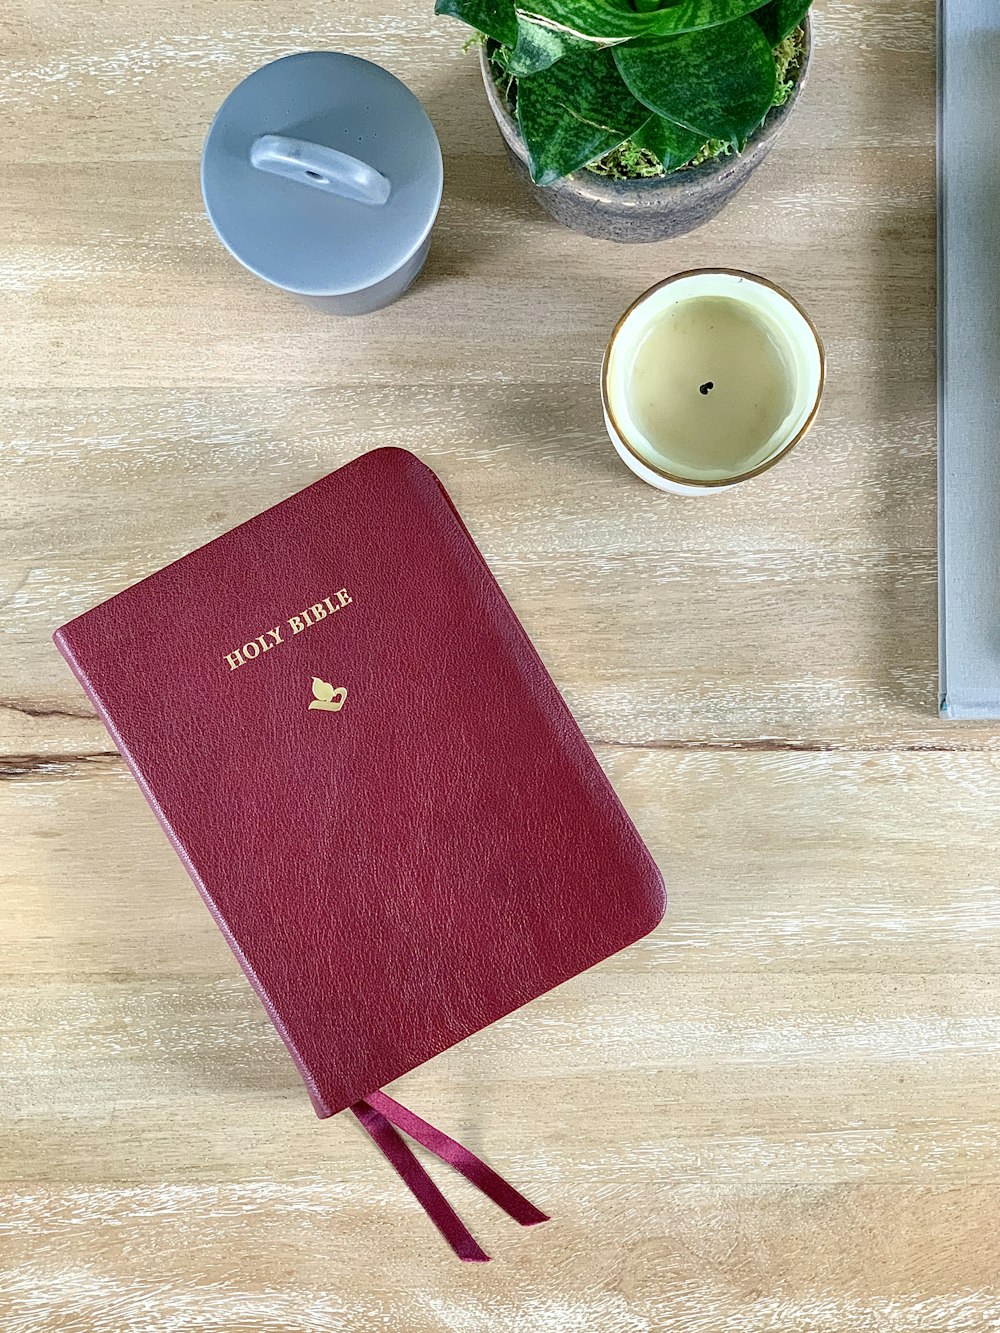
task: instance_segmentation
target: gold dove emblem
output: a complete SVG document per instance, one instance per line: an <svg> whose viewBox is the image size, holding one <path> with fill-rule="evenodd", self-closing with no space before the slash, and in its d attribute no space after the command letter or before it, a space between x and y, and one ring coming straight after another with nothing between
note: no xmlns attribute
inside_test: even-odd
<svg viewBox="0 0 1000 1333"><path fill-rule="evenodd" d="M309 709L338 712L343 708L347 697L347 689L343 687L334 687L314 676L312 683L313 698L308 705Z"/></svg>

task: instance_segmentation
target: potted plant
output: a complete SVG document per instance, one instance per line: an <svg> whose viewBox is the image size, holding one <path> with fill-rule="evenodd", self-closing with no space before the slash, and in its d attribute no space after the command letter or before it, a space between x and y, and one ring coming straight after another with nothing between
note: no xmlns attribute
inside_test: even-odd
<svg viewBox="0 0 1000 1333"><path fill-rule="evenodd" d="M620 241L652 241L688 232L717 214L762 161L785 122L805 81L810 51L809 0L557 0L527 0L531 8L519 9L513 0L436 0L436 11L456 17L474 28L487 96L513 163L544 208L561 222L589 235Z"/></svg>

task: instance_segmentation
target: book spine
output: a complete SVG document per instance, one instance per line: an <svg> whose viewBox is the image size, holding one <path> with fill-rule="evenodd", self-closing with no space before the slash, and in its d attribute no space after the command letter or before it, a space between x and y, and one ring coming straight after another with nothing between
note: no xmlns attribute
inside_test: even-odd
<svg viewBox="0 0 1000 1333"><path fill-rule="evenodd" d="M269 1018L285 1045L305 1085L314 1109L319 1117L324 1118L333 1114L333 1109L324 1101L312 1076L296 1047L285 1025L251 964L245 955L192 861L185 846L176 833L134 757L74 652L68 630L72 626L65 626L55 631L52 639L95 709L179 858L184 866L251 986L261 1002Z"/></svg>

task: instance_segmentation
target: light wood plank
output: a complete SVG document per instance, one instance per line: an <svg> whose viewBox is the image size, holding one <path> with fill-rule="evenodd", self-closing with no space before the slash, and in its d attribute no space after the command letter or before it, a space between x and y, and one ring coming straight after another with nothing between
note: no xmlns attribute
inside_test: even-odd
<svg viewBox="0 0 1000 1333"><path fill-rule="evenodd" d="M5 478L10 516L3 580L15 614L3 627L14 640L1 668L2 748L9 755L98 752L107 745L46 643L53 625L377 443L406 443L441 471L590 737L632 743L787 741L829 744L992 744L992 731L935 724L933 350L933 74L929 4L880 8L884 48L870 42L866 6L817 10L818 46L813 81L786 137L731 210L691 238L623 250L555 228L514 185L454 26L412 7L390 22L364 5L343 40L362 54L380 54L427 97L445 145L448 191L427 276L403 302L371 319L340 324L272 293L242 274L216 243L202 215L191 159L211 107L244 69L287 48L288 36L248 27L231 5L156 10L112 5L98 34L88 5L72 6L54 66L53 14L27 32L8 64L8 87L26 90L12 114L69 127L65 136L24 137L8 181L9 235L0 241L1 307L13 332L0 380L9 387L0 432L18 467ZM713 261L753 267L788 285L811 307L829 344L831 380L820 424L784 466L737 493L701 506L653 494L623 472L603 433L595 385L603 344L618 312L638 291L670 270ZM304 6L291 40L304 42L326 11ZM60 163L61 190L53 192L50 158L70 142L81 161ZM134 134L96 137L91 127L128 118Z"/></svg>
<svg viewBox="0 0 1000 1333"><path fill-rule="evenodd" d="M459 1185L456 1196L504 1263L493 1327L624 1328L871 1328L986 1328L1000 1300L992 1238L1000 1188L994 1090L1000 1069L1000 895L978 849L1000 831L982 818L1000 763L994 755L605 752L601 758L669 875L672 909L656 935L443 1055L395 1085L405 1099L531 1184L557 1221L533 1234L516 1234ZM0 820L20 834L0 892L33 885L8 917L2 958L4 1095L9 1148L4 1239L19 1330L77 1318L84 1329L127 1328L126 1318L195 1327L363 1328L382 1309L389 1328L482 1328L496 1287L455 1268L349 1123L316 1121L288 1058L120 761L94 760L0 784Z"/></svg>

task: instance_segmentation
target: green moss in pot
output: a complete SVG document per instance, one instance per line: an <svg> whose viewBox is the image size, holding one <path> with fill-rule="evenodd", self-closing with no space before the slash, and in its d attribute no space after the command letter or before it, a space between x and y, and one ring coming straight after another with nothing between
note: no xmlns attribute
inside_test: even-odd
<svg viewBox="0 0 1000 1333"><path fill-rule="evenodd" d="M529 0L530 8L521 10L510 0L437 0L436 10L460 19L475 30L486 93L512 162L541 205L558 220L586 234L618 241L653 241L683 234L714 217L743 185L768 152L792 110L807 75L811 39L808 0L680 0L657 5L655 0Z"/></svg>

